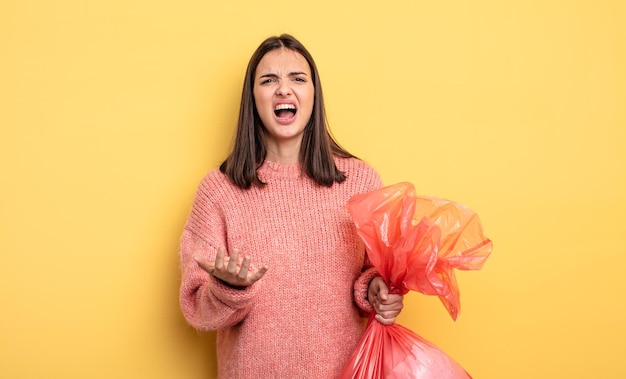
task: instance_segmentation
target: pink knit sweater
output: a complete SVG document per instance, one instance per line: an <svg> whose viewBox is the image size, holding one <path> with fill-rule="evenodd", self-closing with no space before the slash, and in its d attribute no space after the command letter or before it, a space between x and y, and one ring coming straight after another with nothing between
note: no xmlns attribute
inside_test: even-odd
<svg viewBox="0 0 626 379"><path fill-rule="evenodd" d="M210 172L201 183L181 239L181 259L182 279L180 298L183 314L191 325L202 330L217 330L218 377L225 379L250 378L277 378L336 379L353 351L363 332L363 316L372 309L366 298L368 283L376 273L367 263L364 247L357 234L345 206L350 196L380 188L380 176L369 166L358 159L337 159L337 166L348 178L342 183L322 188L300 173L299 166L266 162L258 171L261 180L268 184L263 188L239 189L217 170ZM253 264L269 266L269 270L258 282L244 289L233 289L201 270L194 261L193 256L203 256L212 261L219 246L239 249L242 254L251 255Z"/></svg>

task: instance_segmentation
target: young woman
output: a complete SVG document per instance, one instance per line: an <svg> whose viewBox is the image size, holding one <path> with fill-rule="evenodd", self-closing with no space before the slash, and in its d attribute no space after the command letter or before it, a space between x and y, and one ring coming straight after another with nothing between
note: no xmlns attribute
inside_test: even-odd
<svg viewBox="0 0 626 379"><path fill-rule="evenodd" d="M363 332L363 317L375 309L379 322L391 325L402 308L402 296L389 294L387 287L367 261L364 247L357 234L345 206L350 197L382 187L380 177L372 168L343 149L333 140L327 128L321 84L313 58L301 43L288 34L266 39L251 57L245 76L237 132L232 152L218 169L211 171L201 182L181 239L181 262L182 278L180 297L183 314L191 325L202 330L217 330L218 377L226 379L247 378L337 378L353 352Z"/></svg>

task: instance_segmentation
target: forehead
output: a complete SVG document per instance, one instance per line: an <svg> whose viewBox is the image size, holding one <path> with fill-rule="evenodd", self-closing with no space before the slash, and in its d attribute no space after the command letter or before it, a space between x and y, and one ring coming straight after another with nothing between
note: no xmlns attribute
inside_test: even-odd
<svg viewBox="0 0 626 379"><path fill-rule="evenodd" d="M279 48L266 53L260 61L256 69L256 76L257 76L269 73L286 75L293 72L303 72L309 75L311 74L309 64L303 55L293 50L285 48Z"/></svg>

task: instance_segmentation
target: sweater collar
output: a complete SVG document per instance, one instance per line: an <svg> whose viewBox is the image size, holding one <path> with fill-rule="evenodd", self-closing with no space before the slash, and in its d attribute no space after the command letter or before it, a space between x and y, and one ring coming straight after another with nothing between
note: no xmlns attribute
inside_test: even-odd
<svg viewBox="0 0 626 379"><path fill-rule="evenodd" d="M300 164L285 164L266 160L257 171L259 178L263 181L265 181L276 178L283 179L289 178L296 179L301 177L301 173Z"/></svg>

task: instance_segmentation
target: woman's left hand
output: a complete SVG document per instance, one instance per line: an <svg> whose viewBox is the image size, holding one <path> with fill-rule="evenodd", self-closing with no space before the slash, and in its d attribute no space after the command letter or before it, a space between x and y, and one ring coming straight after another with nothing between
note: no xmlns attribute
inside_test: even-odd
<svg viewBox="0 0 626 379"><path fill-rule="evenodd" d="M385 325L390 325L394 323L396 318L399 314L403 307L403 295L395 294L390 294L387 286L381 277L376 277L370 281L368 292L368 300L376 312L376 320Z"/></svg>

